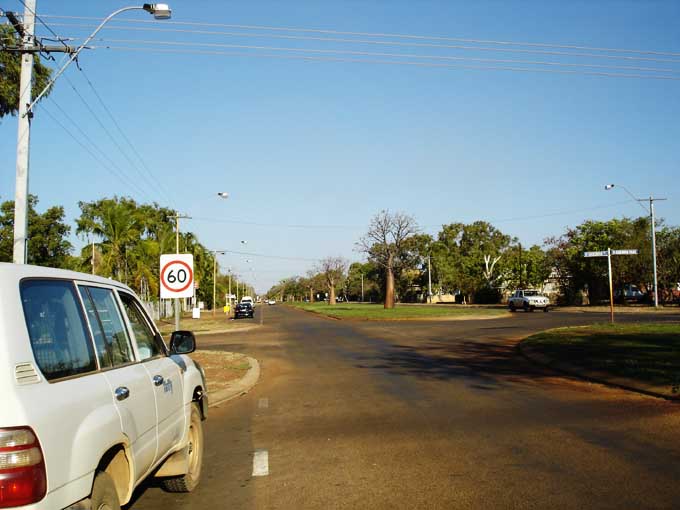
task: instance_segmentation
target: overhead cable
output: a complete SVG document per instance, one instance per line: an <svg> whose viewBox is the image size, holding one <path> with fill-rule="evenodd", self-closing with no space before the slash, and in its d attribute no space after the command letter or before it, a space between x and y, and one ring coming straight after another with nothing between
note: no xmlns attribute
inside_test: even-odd
<svg viewBox="0 0 680 510"><path fill-rule="evenodd" d="M167 25L200 26L250 30L264 30L284 32L294 32L373 37L382 38L446 41L485 44L491 44L507 46L523 46L568 49L607 52L680 57L680 53L664 51L590 46L573 44L564 44L486 39L482 39L428 35L401 34L393 33L349 31L296 27L282 27L262 25L252 25L164 20L162 24ZM100 21L102 19L95 17L57 15L42 15L47 18L60 19L95 20ZM118 22L141 24L151 24L158 23L157 21L122 18Z"/></svg>
<svg viewBox="0 0 680 510"><path fill-rule="evenodd" d="M577 75L622 78L647 79L671 81L680 81L680 77L661 75L572 70L532 68L509 66L495 66L450 64L430 62L421 62L337 57L332 57L308 55L291 55L229 52L209 50L150 48L127 46L107 46L93 46L92 48L104 48L116 51L126 51L150 53L213 55L236 57L293 60L323 62L355 63L385 65L465 70L489 70L532 73L550 73L568 75Z"/></svg>
<svg viewBox="0 0 680 510"><path fill-rule="evenodd" d="M568 63L549 61L541 61L481 58L403 53L394 53L308 48L281 47L269 46L198 42L121 39L98 38L96 41L116 43L126 43L186 47L201 47L239 49L261 51L272 51L284 53L308 53L326 55L350 55L354 57L379 57L451 61L460 62L473 62L499 64L510 64L581 68L594 69L607 69L678 74L680 70L664 68L654 68L634 66L624 66L578 63Z"/></svg>

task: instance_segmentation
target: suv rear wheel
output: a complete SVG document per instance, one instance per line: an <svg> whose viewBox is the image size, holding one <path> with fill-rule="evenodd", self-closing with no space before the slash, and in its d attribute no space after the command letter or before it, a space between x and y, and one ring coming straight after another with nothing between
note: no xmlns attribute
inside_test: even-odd
<svg viewBox="0 0 680 510"><path fill-rule="evenodd" d="M120 505L117 492L112 477L107 473L102 471L97 473L94 480L91 498L91 510L120 510Z"/></svg>

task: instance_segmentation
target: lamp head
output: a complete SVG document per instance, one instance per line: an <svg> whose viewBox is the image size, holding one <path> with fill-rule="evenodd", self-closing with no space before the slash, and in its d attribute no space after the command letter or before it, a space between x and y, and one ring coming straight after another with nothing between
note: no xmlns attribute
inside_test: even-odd
<svg viewBox="0 0 680 510"><path fill-rule="evenodd" d="M229 193L227 192L218 192L217 194L220 198L227 199L229 197Z"/></svg>
<svg viewBox="0 0 680 510"><path fill-rule="evenodd" d="M605 190L609 190L614 188L615 186L615 184L608 184L606 185L605 186Z"/></svg>
<svg viewBox="0 0 680 510"><path fill-rule="evenodd" d="M156 4L143 4L143 9L153 15L155 19L160 20L165 20L171 18L171 10L168 4L162 3Z"/></svg>

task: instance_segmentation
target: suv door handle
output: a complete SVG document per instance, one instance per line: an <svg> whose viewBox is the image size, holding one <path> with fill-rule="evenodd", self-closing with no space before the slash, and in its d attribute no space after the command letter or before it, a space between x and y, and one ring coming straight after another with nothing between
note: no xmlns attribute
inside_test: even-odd
<svg viewBox="0 0 680 510"><path fill-rule="evenodd" d="M122 386L115 389L115 396L117 400L121 401L126 399L129 397L130 393L129 389L124 386Z"/></svg>
<svg viewBox="0 0 680 510"><path fill-rule="evenodd" d="M155 386L159 386L163 384L164 380L163 376L159 375L155 375L152 380Z"/></svg>

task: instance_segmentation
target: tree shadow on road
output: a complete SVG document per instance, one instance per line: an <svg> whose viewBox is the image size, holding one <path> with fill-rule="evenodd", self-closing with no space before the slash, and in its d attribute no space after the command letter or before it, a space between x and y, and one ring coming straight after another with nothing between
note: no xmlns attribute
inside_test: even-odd
<svg viewBox="0 0 680 510"><path fill-rule="evenodd" d="M517 350L515 342L504 341L500 343L485 343L468 341L453 343L444 343L432 342L428 344L414 346L398 344L381 351L378 357L363 357L358 367L366 369L380 370L434 380L448 380L459 379L465 381L472 387L482 390L498 389L508 383L534 383L538 380L555 377L555 372L533 364L524 358Z"/></svg>

